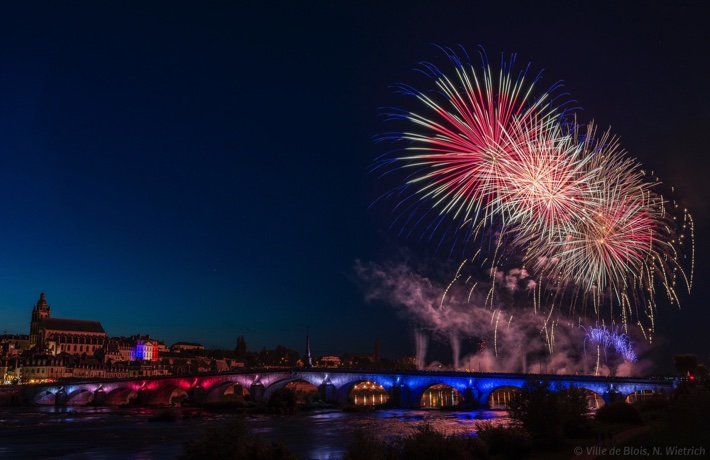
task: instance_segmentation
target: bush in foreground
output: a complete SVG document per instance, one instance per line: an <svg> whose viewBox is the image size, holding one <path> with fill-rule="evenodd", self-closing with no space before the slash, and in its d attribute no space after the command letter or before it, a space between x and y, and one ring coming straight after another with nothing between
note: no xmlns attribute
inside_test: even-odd
<svg viewBox="0 0 710 460"><path fill-rule="evenodd" d="M436 430L429 423L419 427L415 433L401 440L401 459L428 460L438 459L447 460L483 458L487 458L487 448L479 438L473 436L457 435L446 435Z"/></svg>
<svg viewBox="0 0 710 460"><path fill-rule="evenodd" d="M524 430L518 427L501 426L485 421L476 423L476 427L479 439L485 443L489 449L489 454L493 456L500 456L507 459L518 459L522 458L532 450L532 440L529 434Z"/></svg>
<svg viewBox="0 0 710 460"><path fill-rule="evenodd" d="M643 420L648 423L664 419L669 409L669 399L663 396L657 396L655 397L646 398L631 404L637 410L638 410Z"/></svg>
<svg viewBox="0 0 710 460"><path fill-rule="evenodd" d="M400 459L413 460L454 460L487 459L487 447L481 440L474 436L456 435L447 435L435 429L429 424L425 424L417 428L413 434L391 441L379 441L360 430L355 432L353 440L348 447L346 460L396 460Z"/></svg>
<svg viewBox="0 0 710 460"><path fill-rule="evenodd" d="M701 382L693 381L682 382L671 396L667 417L667 430L689 444L696 444L706 446L710 443L710 399L710 381Z"/></svg>
<svg viewBox="0 0 710 460"><path fill-rule="evenodd" d="M353 438L348 446L345 460L384 460L394 458L389 451L390 446L386 443L380 442L373 436L358 428L353 434Z"/></svg>
<svg viewBox="0 0 710 460"><path fill-rule="evenodd" d="M643 421L639 412L636 408L625 402L621 401L617 401L604 405L598 409L595 416L596 420L605 423L642 424Z"/></svg>
<svg viewBox="0 0 710 460"><path fill-rule="evenodd" d="M565 436L576 436L583 432L586 427L588 410L587 398L583 390L576 388L553 388L548 381L531 380L526 382L518 393L514 394L508 405L509 416L515 423L531 435L532 439L538 446L545 447L559 445Z"/></svg>

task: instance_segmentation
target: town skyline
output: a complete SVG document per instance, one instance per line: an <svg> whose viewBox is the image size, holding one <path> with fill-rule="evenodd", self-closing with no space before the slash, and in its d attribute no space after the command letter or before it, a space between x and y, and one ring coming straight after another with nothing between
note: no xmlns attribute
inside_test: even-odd
<svg viewBox="0 0 710 460"><path fill-rule="evenodd" d="M51 321L53 325L66 329L73 327L81 329L75 333L85 336L88 332L87 338L97 334L105 335L106 340L123 339L145 339L159 344L163 348L173 348L187 345L209 350L236 350L244 347L244 351L254 352L258 350L282 347L281 343L268 347L264 345L249 349L246 348L246 341L243 335L235 337L233 346L206 346L199 342L183 340L175 340L167 341L158 337L151 338L150 333L146 331L141 331L120 335L110 335L104 328L100 320L85 318L72 318L53 316L51 306L46 299L46 293L41 292L37 301L32 308L31 320L27 329L29 333L4 331L3 340L12 341L21 338L29 341L28 346L21 351L29 351L35 346L35 355L44 355L43 351L46 346L37 346L45 340L40 338L46 334L38 328L43 320ZM297 350L304 356L310 352L309 335L307 331L304 337L305 344L303 350ZM65 350L53 343L52 348L47 350L52 355L58 355ZM91 357L98 347L92 345L91 349L87 346L87 350L79 350L80 353L85 351ZM141 359L153 360L150 358L144 358L144 353L133 354L137 357L130 360ZM77 350L75 344L73 354L76 354ZM88 343L82 340L75 343ZM379 343L376 337L373 342ZM329 355L322 354L318 358Z"/></svg>

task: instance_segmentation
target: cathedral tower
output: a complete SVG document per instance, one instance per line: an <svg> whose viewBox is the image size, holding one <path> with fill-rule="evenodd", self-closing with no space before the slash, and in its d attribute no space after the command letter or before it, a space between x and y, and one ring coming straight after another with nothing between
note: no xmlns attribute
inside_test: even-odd
<svg viewBox="0 0 710 460"><path fill-rule="evenodd" d="M33 308L32 313L30 327L30 346L37 346L41 345L41 338L40 328L42 321L50 317L50 307L46 301L44 292L42 292L38 301Z"/></svg>

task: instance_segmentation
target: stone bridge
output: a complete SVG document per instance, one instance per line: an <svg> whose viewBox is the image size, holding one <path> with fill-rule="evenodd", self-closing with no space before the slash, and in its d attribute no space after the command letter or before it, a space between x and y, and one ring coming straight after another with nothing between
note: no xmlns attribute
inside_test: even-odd
<svg viewBox="0 0 710 460"><path fill-rule="evenodd" d="M527 380L547 380L556 388L577 387L602 397L605 402L621 399L638 392L669 393L674 386L675 381L640 378L619 378L561 375L476 373L409 371L405 372L294 368L290 369L268 369L221 373L130 379L67 382L24 386L23 397L28 404L43 405L122 405L131 402L147 405L166 405L181 401L187 401L193 404L217 403L229 400L229 395L248 395L252 401L266 401L274 391L292 382L305 381L316 387L323 400L344 405L348 403L351 391L358 383L369 382L379 385L388 393L390 405L405 408L420 408L424 391L435 385L445 385L458 391L464 404L488 406L491 395L497 388L520 389Z"/></svg>

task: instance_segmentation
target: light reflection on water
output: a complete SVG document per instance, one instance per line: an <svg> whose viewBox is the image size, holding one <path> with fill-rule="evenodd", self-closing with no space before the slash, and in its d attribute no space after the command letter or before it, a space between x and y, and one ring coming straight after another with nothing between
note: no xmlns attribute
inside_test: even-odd
<svg viewBox="0 0 710 460"><path fill-rule="evenodd" d="M346 452L347 446L353 431L358 428L380 440L388 440L412 434L416 429L426 423L447 434L465 435L474 433L476 423L482 420L489 420L501 424L508 423L507 413L500 411L483 411L460 412L432 410L396 410L392 409L365 413L350 413L339 411L326 411L298 417L296 424L293 417L256 417L252 423L254 430L268 440L282 440L302 458L342 458Z"/></svg>
<svg viewBox="0 0 710 460"><path fill-rule="evenodd" d="M181 453L183 443L198 436L207 424L224 422L232 415L204 413L199 417L167 422L151 422L147 420L161 409L139 408L74 407L33 407L29 408L0 408L0 458L27 459L138 459L145 460L174 458ZM478 421L491 420L495 423L508 423L506 412L485 410L464 412L430 410L405 410L391 409L364 413L333 410L315 411L288 416L254 415L248 418L253 430L269 441L281 440L302 459L335 459L344 457L353 430L360 429L381 440L388 440L408 435L425 423L429 423L438 430L450 434L473 434Z"/></svg>

